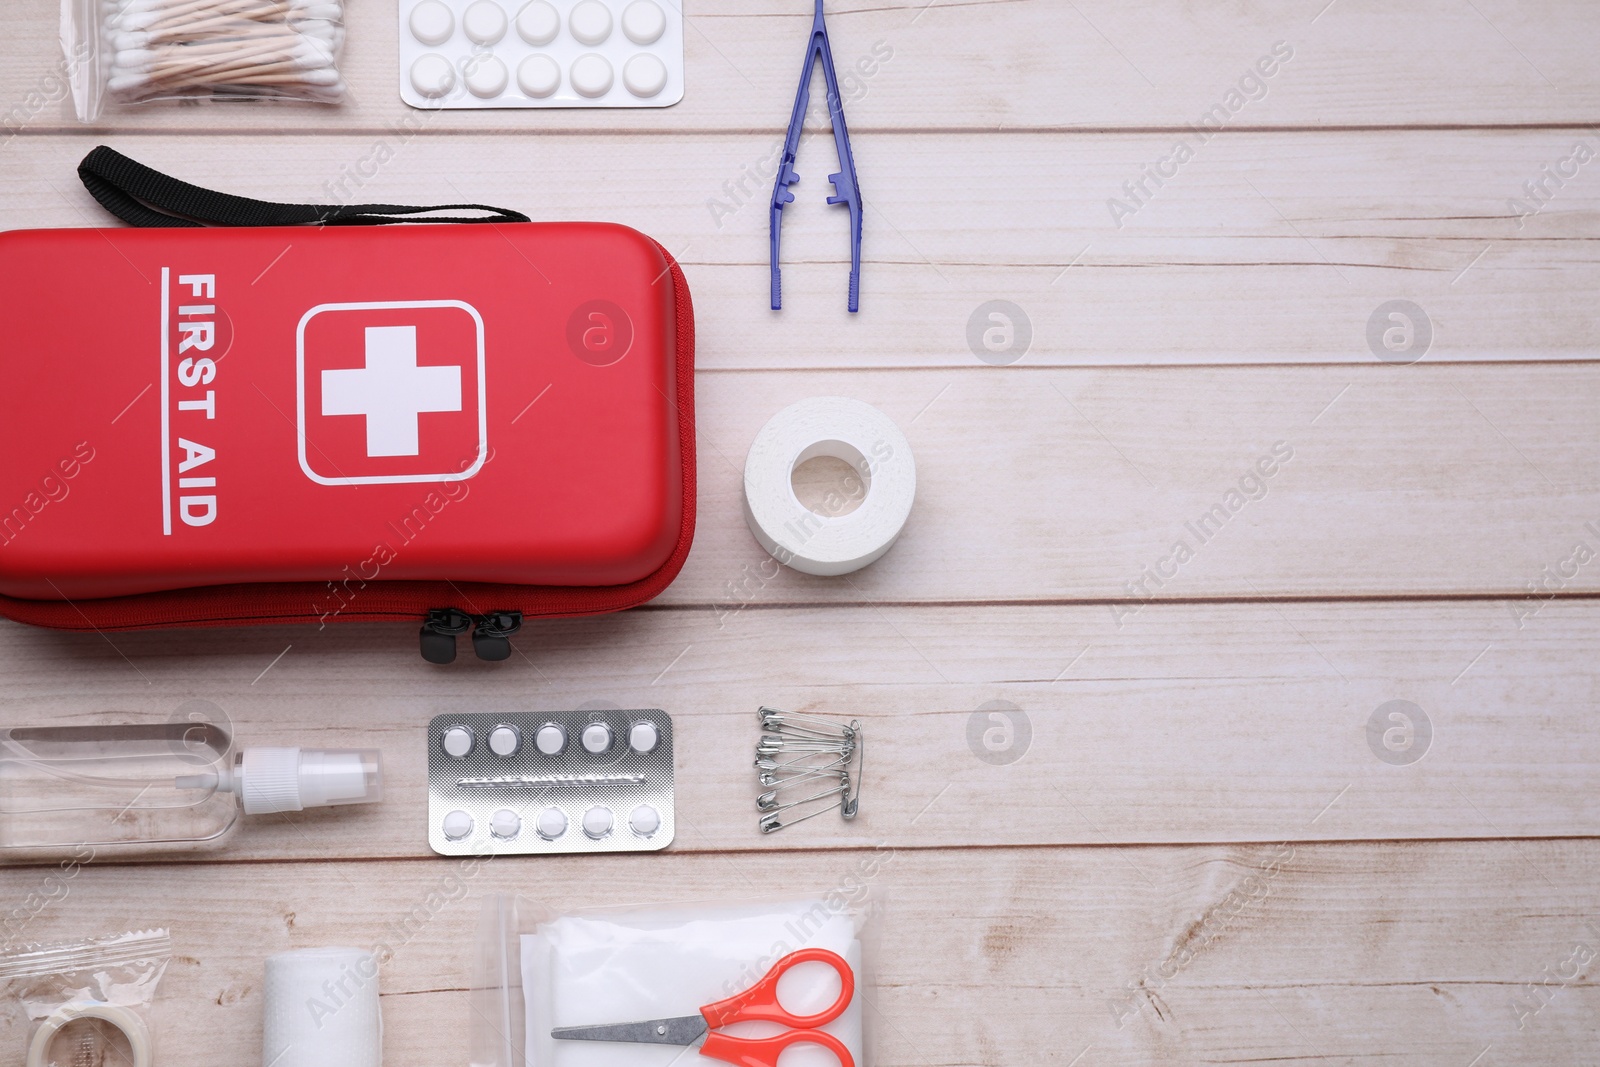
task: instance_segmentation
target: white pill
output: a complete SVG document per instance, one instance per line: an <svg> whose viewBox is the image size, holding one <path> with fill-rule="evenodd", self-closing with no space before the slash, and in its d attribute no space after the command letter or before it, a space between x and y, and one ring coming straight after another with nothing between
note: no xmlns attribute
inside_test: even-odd
<svg viewBox="0 0 1600 1067"><path fill-rule="evenodd" d="M635 834L642 837L652 836L659 828L661 823L660 813L654 806L643 804L633 809L629 817L629 825Z"/></svg>
<svg viewBox="0 0 1600 1067"><path fill-rule="evenodd" d="M521 747L521 734L516 727L508 725L499 725L492 730L488 739L489 749L498 756L508 756L513 754Z"/></svg>
<svg viewBox="0 0 1600 1067"><path fill-rule="evenodd" d="M491 45L499 41L505 34L508 20L504 10L496 0L476 0L467 9L463 17L463 30L470 39L481 45Z"/></svg>
<svg viewBox="0 0 1600 1067"><path fill-rule="evenodd" d="M539 813L536 820L536 830L540 837L546 840L554 840L562 836L568 828L568 819L565 813L559 808L552 806L546 808Z"/></svg>
<svg viewBox="0 0 1600 1067"><path fill-rule="evenodd" d="M599 0L583 0L572 11L569 17L569 28L574 38L586 45L598 45L610 36L613 26L612 16L609 8Z"/></svg>
<svg viewBox="0 0 1600 1067"><path fill-rule="evenodd" d="M529 96L539 98L547 97L556 91L560 85L561 74L560 67L546 55L532 55L523 60L518 69L518 84L522 91Z"/></svg>
<svg viewBox="0 0 1600 1067"><path fill-rule="evenodd" d="M496 837L505 840L511 840L517 837L521 829L521 818L514 810L503 808L498 810L492 815L490 826L492 834Z"/></svg>
<svg viewBox="0 0 1600 1067"><path fill-rule="evenodd" d="M591 838L597 840L603 839L611 833L614 822L613 812L608 808L603 806L593 806L583 814L582 823L584 833Z"/></svg>
<svg viewBox="0 0 1600 1067"><path fill-rule="evenodd" d="M449 61L442 56L435 53L429 53L418 58L411 67L410 78L413 88L421 95L435 98L445 96L455 87L455 70Z"/></svg>
<svg viewBox="0 0 1600 1067"><path fill-rule="evenodd" d="M456 841L464 839L472 833L474 826L474 820L466 811L456 810L445 815L442 826L443 832L447 840Z"/></svg>
<svg viewBox="0 0 1600 1067"><path fill-rule="evenodd" d="M649 45L658 40L666 29L666 17L660 6L652 0L636 0L625 9L622 18L622 27L625 34L633 43L640 45Z"/></svg>
<svg viewBox="0 0 1600 1067"><path fill-rule="evenodd" d="M624 68L624 82L630 93L637 97L645 98L654 96L660 93L667 83L668 71L662 60L655 56L647 53L641 53L629 59Z"/></svg>
<svg viewBox="0 0 1600 1067"><path fill-rule="evenodd" d="M475 746L475 738L473 732L467 727L460 725L455 725L446 729L442 736L442 747L447 754L456 758L462 758L469 754Z"/></svg>
<svg viewBox="0 0 1600 1067"><path fill-rule="evenodd" d="M529 44L538 47L543 47L555 39L560 29L560 15L552 5L544 0L532 0L519 13L517 19L518 34Z"/></svg>
<svg viewBox="0 0 1600 1067"><path fill-rule="evenodd" d="M454 16L448 7L439 0L424 0L412 10L409 22L410 31L413 37L424 44L434 46L441 44L451 36L454 30Z"/></svg>
<svg viewBox="0 0 1600 1067"><path fill-rule="evenodd" d="M593 98L603 96L611 89L614 79L614 73L611 64L602 56L592 53L588 53L581 56L572 64L570 76L573 87L582 95Z"/></svg>
<svg viewBox="0 0 1600 1067"><path fill-rule="evenodd" d="M647 753L653 751L659 743L660 738L658 729L654 723L647 721L638 721L631 726L629 734L629 747L638 753Z"/></svg>
<svg viewBox="0 0 1600 1067"><path fill-rule="evenodd" d="M539 728L535 736L535 745L539 752L547 756L554 756L563 751L567 742L567 735L564 727L555 723L547 723Z"/></svg>
<svg viewBox="0 0 1600 1067"><path fill-rule="evenodd" d="M582 745L587 752L598 755L610 749L614 739L614 735L610 726L603 722L592 722L585 727L581 735Z"/></svg>
<svg viewBox="0 0 1600 1067"><path fill-rule="evenodd" d="M507 86L509 76L505 64L497 57L487 54L471 56L466 62L465 73L466 84L471 92L479 98L492 98L504 92Z"/></svg>

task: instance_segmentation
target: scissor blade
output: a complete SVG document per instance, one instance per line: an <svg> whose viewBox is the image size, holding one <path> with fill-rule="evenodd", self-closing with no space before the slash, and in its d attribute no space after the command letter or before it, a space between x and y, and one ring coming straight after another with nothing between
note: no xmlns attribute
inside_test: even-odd
<svg viewBox="0 0 1600 1067"><path fill-rule="evenodd" d="M552 1039L665 1044L670 1045L690 1045L705 1035L708 1028L706 1020L701 1014L628 1023L593 1026L555 1028L551 1032Z"/></svg>

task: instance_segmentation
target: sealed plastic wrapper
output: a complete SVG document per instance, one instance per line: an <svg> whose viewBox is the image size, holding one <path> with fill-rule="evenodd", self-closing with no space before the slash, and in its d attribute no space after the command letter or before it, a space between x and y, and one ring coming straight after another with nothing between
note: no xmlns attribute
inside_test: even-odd
<svg viewBox="0 0 1600 1067"><path fill-rule="evenodd" d="M83 123L97 120L105 106L182 99L241 100L288 100L337 104L344 98L345 86L337 65L344 37L343 0L61 0L61 39L77 117Z"/></svg>
<svg viewBox="0 0 1600 1067"><path fill-rule="evenodd" d="M472 1067L679 1067L727 1061L776 1065L780 1050L784 1067L872 1067L872 1050L865 1022L865 1003L871 992L870 953L865 946L870 907L862 901L833 892L775 902L715 902L594 909L562 915L522 898L495 895L484 901L472 988ZM717 1007L760 985L775 972L783 972L775 987L777 1003L787 1015L821 1019L815 1024L731 1021L709 1026ZM599 1031L644 1021L677 1024L618 1041ZM796 1028L821 1034L820 1042L806 1033L795 1044L783 1044Z"/></svg>
<svg viewBox="0 0 1600 1067"><path fill-rule="evenodd" d="M0 957L0 980L9 996L20 1001L32 1023L26 1060L29 1067L51 1064L116 1064L128 1067L154 1067L154 1040L148 1012L171 953L170 941L166 929L150 929L55 943L27 945Z"/></svg>

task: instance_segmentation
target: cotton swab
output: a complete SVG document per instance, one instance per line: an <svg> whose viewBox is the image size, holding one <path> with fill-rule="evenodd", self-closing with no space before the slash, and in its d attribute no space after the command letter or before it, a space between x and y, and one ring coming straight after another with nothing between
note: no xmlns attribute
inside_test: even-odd
<svg viewBox="0 0 1600 1067"><path fill-rule="evenodd" d="M202 93L233 97L263 96L335 101L342 97L345 86L335 64L343 35L343 6L341 0L104 0L102 26L113 53L106 89L126 101Z"/></svg>

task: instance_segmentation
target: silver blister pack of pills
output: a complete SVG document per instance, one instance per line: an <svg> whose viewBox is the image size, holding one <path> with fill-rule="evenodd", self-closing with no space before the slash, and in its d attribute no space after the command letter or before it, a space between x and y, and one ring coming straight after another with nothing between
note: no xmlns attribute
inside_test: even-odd
<svg viewBox="0 0 1600 1067"><path fill-rule="evenodd" d="M628 852L661 850L672 842L674 834L674 765L672 719L663 710L647 709L443 715L431 720L428 738L429 796L429 844L435 852L446 856Z"/></svg>
<svg viewBox="0 0 1600 1067"><path fill-rule="evenodd" d="M663 107L677 103L684 95L684 17L679 0L399 0L400 92L406 103L421 109Z"/></svg>

